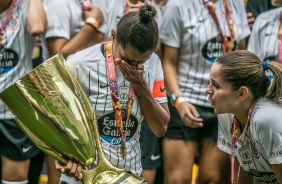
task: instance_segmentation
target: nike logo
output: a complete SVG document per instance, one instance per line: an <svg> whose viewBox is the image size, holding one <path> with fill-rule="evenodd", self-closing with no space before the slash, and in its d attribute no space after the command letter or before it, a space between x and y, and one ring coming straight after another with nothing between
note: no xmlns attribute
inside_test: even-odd
<svg viewBox="0 0 282 184"><path fill-rule="evenodd" d="M151 160L153 160L153 161L158 159L162 156L160 155L158 155L154 156L156 155L151 155Z"/></svg>
<svg viewBox="0 0 282 184"><path fill-rule="evenodd" d="M105 88L109 86L108 84L106 85L100 84L100 88Z"/></svg>
<svg viewBox="0 0 282 184"><path fill-rule="evenodd" d="M165 86L163 89L160 85L160 92L164 92L165 90Z"/></svg>
<svg viewBox="0 0 282 184"><path fill-rule="evenodd" d="M274 33L265 33L265 36L271 36L272 34L276 34Z"/></svg>
<svg viewBox="0 0 282 184"><path fill-rule="evenodd" d="M23 147L22 152L25 153L29 151L32 147L32 145L31 145L27 147Z"/></svg>

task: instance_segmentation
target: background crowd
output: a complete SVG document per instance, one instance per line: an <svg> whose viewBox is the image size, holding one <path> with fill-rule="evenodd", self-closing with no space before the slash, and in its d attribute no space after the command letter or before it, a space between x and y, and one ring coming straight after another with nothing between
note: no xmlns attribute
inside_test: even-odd
<svg viewBox="0 0 282 184"><path fill-rule="evenodd" d="M215 104L216 94L222 95L215 83L227 91L224 80L218 76L218 70L222 71L227 82L234 86L228 79L230 72L238 72L247 66L261 72L251 73L246 78L238 80L248 87L243 81L256 75L256 83L250 87L250 93L242 87L242 92L245 96L242 102L234 98L238 108L244 109L244 104L257 103L272 109L278 115L281 107L270 107L269 102L258 99L266 97L278 102L282 92L266 93L270 84L281 83L281 70L277 62L282 63L282 2L278 0L145 0L11 0L0 0L0 93L44 61L60 52L66 58L74 75L81 76L84 68L75 61L86 62L93 60L94 65L86 65L97 76L108 78L94 69L96 67L102 70L106 68L105 59L97 56L106 42L113 41L113 54L117 67L117 82L129 88L133 85L138 101L134 101L133 113L137 119L136 133L125 142L132 145L132 150L139 152L133 155L129 149L125 160L112 158L111 151L104 148L109 160L116 165L127 169L147 179L149 184L229 183L237 179L234 168L237 164L241 164L240 183L282 183L282 157L281 153L282 145L275 142L268 152L274 147L277 151L277 155L265 154L258 148L265 161L256 172L243 164L250 165L254 162L242 159L237 163L232 162L233 149L227 146L232 127L224 127L221 122L232 124L233 119L239 119L238 111L231 108L232 102L220 105L227 105L223 111ZM30 141L18 126L13 115L4 104L0 101L0 130L1 180L2 184L25 183L37 184L43 165L47 170L49 184L63 183L77 183L73 177L80 179L79 166L72 162L72 168L64 167L53 158L44 154ZM225 73L225 61L234 61L234 65L239 66L244 58L247 65ZM271 133L278 142L282 142L282 121L273 128L279 131ZM101 86L100 79L88 76L93 84L84 84L84 78L79 80L93 93L98 89L89 89L96 83ZM111 99L109 99L110 107L99 107L101 103L89 94L90 99L97 112L111 107ZM254 85L265 89L265 91L253 97ZM166 93L155 93L155 87L162 88L165 84ZM262 72L267 76L266 85L259 84L266 78L260 78ZM193 170L197 164L197 179L193 178ZM136 73L126 68L130 66L142 73ZM234 114L227 116L218 116L219 112ZM251 134L256 134L255 127L250 127ZM141 75L140 83L133 78ZM250 142L250 149L258 149ZM256 154L249 152L254 157L260 157ZM240 56L241 60L237 61L235 56ZM275 87L281 90L281 84ZM273 116L278 120L282 116ZM248 139L257 142L256 138ZM271 138L267 141L272 145ZM234 50L249 50L240 52ZM262 144L269 144L265 140ZM247 153L242 151L236 154ZM157 99L152 104L152 99ZM245 127L240 127L242 132ZM240 74L246 75L245 71ZM128 65L122 61L127 61Z"/></svg>

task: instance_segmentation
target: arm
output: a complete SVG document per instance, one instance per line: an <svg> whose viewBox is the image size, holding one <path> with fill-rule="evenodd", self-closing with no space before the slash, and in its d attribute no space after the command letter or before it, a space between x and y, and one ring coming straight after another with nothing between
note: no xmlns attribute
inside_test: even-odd
<svg viewBox="0 0 282 184"><path fill-rule="evenodd" d="M66 57L78 51L93 45L100 42L104 39L104 34L100 32L94 27L88 24L85 24L79 32L74 37L69 40L65 38L59 37L51 37L46 39L47 46L49 54L49 58L50 57L58 53L62 53L64 57ZM86 14L87 17L93 17L101 24L103 21L103 17L102 13L99 8L95 7L91 7L93 8L88 12Z"/></svg>
<svg viewBox="0 0 282 184"><path fill-rule="evenodd" d="M244 39L240 40L240 41L238 45L238 50L245 50L246 48L246 41L247 40Z"/></svg>
<svg viewBox="0 0 282 184"><path fill-rule="evenodd" d="M140 63L135 67L134 68L130 65L124 60L117 58L115 61L115 63L123 74L124 78L131 83L134 89L136 97L137 97L142 110L142 112L150 128L155 134L155 135L160 137L163 136L167 129L167 125L169 121L169 112L168 108L167 103L165 103L159 104L153 96L153 95L149 86L145 78L144 77L144 66Z"/></svg>
<svg viewBox="0 0 282 184"><path fill-rule="evenodd" d="M163 55L162 62L164 73L165 83L166 88L169 92L171 94L181 91L178 84L177 64L178 54L178 48L171 47L166 45L163 45ZM187 102L183 102L181 103L180 103L177 109L180 116L182 120L183 121L189 126L193 128L201 127L203 126L202 119L198 117L195 117L199 114L195 107L191 104Z"/></svg>
<svg viewBox="0 0 282 184"><path fill-rule="evenodd" d="M134 84L133 86L135 90L136 96L138 96L138 98L142 111L147 123L150 128L154 133L156 136L160 137L164 135L167 129L167 125L169 121L169 111L167 103L163 103L159 104L155 99L152 94L150 89L145 79L142 79L142 80L141 84Z"/></svg>
<svg viewBox="0 0 282 184"><path fill-rule="evenodd" d="M27 17L27 29L30 35L35 36L37 36L43 33L47 25L47 23L45 11L43 7L42 0L29 0L28 10Z"/></svg>
<svg viewBox="0 0 282 184"><path fill-rule="evenodd" d="M274 173L279 183L282 183L282 164L273 164L271 165Z"/></svg>

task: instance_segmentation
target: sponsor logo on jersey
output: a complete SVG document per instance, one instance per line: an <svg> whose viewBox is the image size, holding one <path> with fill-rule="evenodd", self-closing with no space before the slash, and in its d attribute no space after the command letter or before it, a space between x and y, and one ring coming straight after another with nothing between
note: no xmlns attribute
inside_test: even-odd
<svg viewBox="0 0 282 184"><path fill-rule="evenodd" d="M101 82L100 87L100 88L104 89L102 88L106 88L110 85L108 84L103 85Z"/></svg>
<svg viewBox="0 0 282 184"><path fill-rule="evenodd" d="M17 53L14 50L10 49L2 49L4 50L0 51L0 74L9 72L11 70L16 66L18 65L19 61L19 57Z"/></svg>
<svg viewBox="0 0 282 184"><path fill-rule="evenodd" d="M162 156L160 155L151 155L151 160L153 161L157 160Z"/></svg>
<svg viewBox="0 0 282 184"><path fill-rule="evenodd" d="M214 63L218 57L224 54L224 52L220 36L218 36L216 37L211 39L203 46L202 50L202 54L205 59L209 62ZM236 46L237 44L235 40L233 50L238 46Z"/></svg>
<svg viewBox="0 0 282 184"><path fill-rule="evenodd" d="M155 98L159 98L168 96L166 94L166 92L164 82L164 80L158 80L154 82L154 84L152 93L154 97Z"/></svg>
<svg viewBox="0 0 282 184"><path fill-rule="evenodd" d="M118 127L114 118L114 112L107 114L99 118L97 122L98 122L99 132L102 139L107 142L113 145L119 145L121 144L121 140L119 132ZM127 126L125 125L126 123L126 119L127 115L126 114L126 110L122 109L122 115L123 127L125 131L126 129L126 141L129 141L135 134L137 130L138 124L137 118L135 116L131 115L130 119Z"/></svg>
<svg viewBox="0 0 282 184"><path fill-rule="evenodd" d="M275 173L267 172L260 172L256 170L252 169L250 169L249 173L253 176L262 184L279 184L275 175L273 174Z"/></svg>
<svg viewBox="0 0 282 184"><path fill-rule="evenodd" d="M226 146L231 149L231 144L224 138L226 137L220 136L218 138L219 143L223 145L224 146Z"/></svg>
<svg viewBox="0 0 282 184"><path fill-rule="evenodd" d="M275 148L272 150L271 155L270 153L271 158L277 158L282 157L282 145L281 147Z"/></svg>

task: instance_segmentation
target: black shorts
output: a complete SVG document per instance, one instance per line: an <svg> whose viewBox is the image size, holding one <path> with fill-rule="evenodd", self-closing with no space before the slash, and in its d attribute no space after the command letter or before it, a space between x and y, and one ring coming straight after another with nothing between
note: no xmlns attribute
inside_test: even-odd
<svg viewBox="0 0 282 184"><path fill-rule="evenodd" d="M0 120L0 154L12 160L17 161L22 161L27 160L38 154L40 150L35 146L32 142L25 134L18 125L14 119L9 119L11 120Z"/></svg>
<svg viewBox="0 0 282 184"><path fill-rule="evenodd" d="M194 105L198 111L203 121L204 126L200 128L191 128L186 125L181 119L175 107L172 107L168 102L170 113L170 122L169 122L167 131L165 135L165 138L176 139L191 141L201 142L203 139L213 141L217 141L218 131L218 121L217 116L214 112L213 108Z"/></svg>
<svg viewBox="0 0 282 184"><path fill-rule="evenodd" d="M142 124L140 136L141 157L142 168L145 169L155 169L161 166L161 159L162 161L161 154L161 138L157 137L151 130L148 126L145 120L144 122L143 120Z"/></svg>

